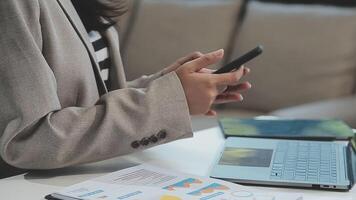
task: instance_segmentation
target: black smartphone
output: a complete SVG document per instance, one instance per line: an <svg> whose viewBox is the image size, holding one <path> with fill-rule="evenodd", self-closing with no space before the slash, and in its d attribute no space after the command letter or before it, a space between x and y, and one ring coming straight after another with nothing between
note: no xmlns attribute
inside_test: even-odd
<svg viewBox="0 0 356 200"><path fill-rule="evenodd" d="M227 73L232 71L237 70L244 64L248 62L263 53L263 46L260 45L248 52L242 56L227 64L216 71L215 70L214 74L218 74Z"/></svg>

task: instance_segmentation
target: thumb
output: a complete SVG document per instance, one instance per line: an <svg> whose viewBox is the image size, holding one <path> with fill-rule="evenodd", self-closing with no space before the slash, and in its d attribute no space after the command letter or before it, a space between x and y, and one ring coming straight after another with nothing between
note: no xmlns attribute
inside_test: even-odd
<svg viewBox="0 0 356 200"><path fill-rule="evenodd" d="M191 72L196 72L208 66L216 63L222 59L224 55L224 50L222 49L216 51L208 53L202 56L201 57L187 63L187 67L189 68Z"/></svg>

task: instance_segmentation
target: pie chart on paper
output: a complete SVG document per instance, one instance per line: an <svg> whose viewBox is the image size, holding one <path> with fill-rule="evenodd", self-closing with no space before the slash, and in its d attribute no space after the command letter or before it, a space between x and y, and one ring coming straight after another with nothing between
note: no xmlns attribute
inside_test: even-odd
<svg viewBox="0 0 356 200"><path fill-rule="evenodd" d="M246 191L235 191L237 192L232 192L231 195L235 197L251 197L254 195L250 192Z"/></svg>

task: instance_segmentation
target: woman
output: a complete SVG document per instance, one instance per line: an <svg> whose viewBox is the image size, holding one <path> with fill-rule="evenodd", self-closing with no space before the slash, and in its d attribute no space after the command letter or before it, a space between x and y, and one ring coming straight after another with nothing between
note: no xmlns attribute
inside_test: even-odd
<svg viewBox="0 0 356 200"><path fill-rule="evenodd" d="M0 154L2 159L11 166L23 169L50 169L102 160L125 154L175 140L192 136L190 115L206 114L211 116L216 113L211 109L212 103L222 103L242 100L239 91L251 88L249 83L238 84L238 80L248 71L247 69L220 75L211 74L205 67L221 60L224 52L220 50L208 54L194 53L178 60L174 64L151 76L145 76L130 82L126 82L120 56L118 37L111 21L123 13L125 1L119 0L47 0L0 0L0 6L0 136ZM94 44L99 40L106 40L110 59L99 58L107 64L98 61L99 55L95 50L102 49ZM108 77L102 77L101 68L108 67ZM224 88L224 92L219 92L219 88Z"/></svg>

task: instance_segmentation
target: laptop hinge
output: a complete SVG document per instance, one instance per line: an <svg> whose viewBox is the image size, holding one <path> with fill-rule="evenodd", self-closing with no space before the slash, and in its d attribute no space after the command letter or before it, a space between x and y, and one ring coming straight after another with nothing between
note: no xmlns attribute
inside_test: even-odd
<svg viewBox="0 0 356 200"><path fill-rule="evenodd" d="M345 163L346 161L345 165L346 169L347 177L350 182L350 190L354 184L355 180L355 176L354 172L353 172L356 164L356 160L353 162L356 156L355 155L352 148L351 143L349 143L348 146L345 147L345 154L346 156Z"/></svg>

